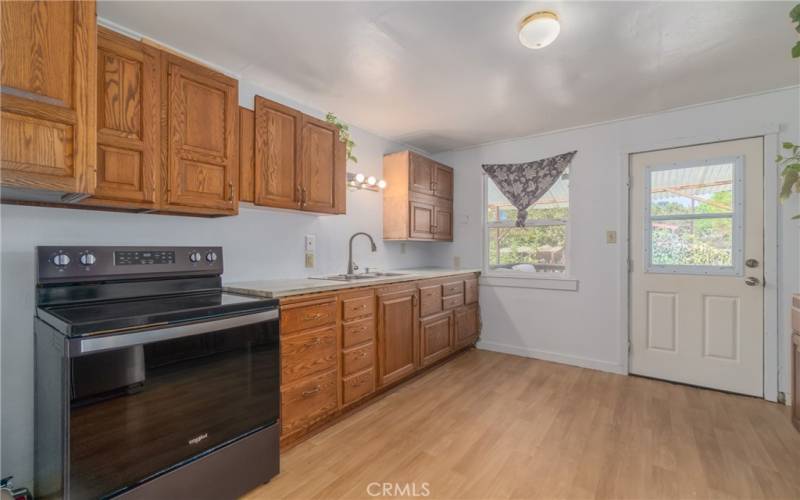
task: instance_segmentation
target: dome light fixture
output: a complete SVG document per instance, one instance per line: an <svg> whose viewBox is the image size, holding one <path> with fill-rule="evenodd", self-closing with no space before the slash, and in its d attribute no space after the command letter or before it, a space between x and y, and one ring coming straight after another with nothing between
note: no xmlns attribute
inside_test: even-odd
<svg viewBox="0 0 800 500"><path fill-rule="evenodd" d="M560 33L560 24L557 16L554 12L548 11L540 11L531 14L525 17L520 24L519 31L519 41L526 47L533 49L541 49L553 43Z"/></svg>

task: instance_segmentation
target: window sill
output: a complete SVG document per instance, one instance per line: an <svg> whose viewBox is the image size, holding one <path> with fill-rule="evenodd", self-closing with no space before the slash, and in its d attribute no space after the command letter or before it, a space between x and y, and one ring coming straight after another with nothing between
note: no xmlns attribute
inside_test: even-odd
<svg viewBox="0 0 800 500"><path fill-rule="evenodd" d="M494 271L486 271L481 274L480 282L481 286L496 287L523 288L552 290L571 291L577 291L579 280L568 277L548 277L533 275L526 275L522 273L498 273Z"/></svg>

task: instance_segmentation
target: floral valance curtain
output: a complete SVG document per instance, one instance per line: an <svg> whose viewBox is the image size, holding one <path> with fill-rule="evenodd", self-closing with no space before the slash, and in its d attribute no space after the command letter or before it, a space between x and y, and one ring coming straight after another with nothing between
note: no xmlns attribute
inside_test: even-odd
<svg viewBox="0 0 800 500"><path fill-rule="evenodd" d="M511 164L483 164L482 168L495 184L501 192L514 206L517 210L516 227L524 227L527 216L527 209L545 194L559 178L570 164L577 150L552 157L525 163Z"/></svg>

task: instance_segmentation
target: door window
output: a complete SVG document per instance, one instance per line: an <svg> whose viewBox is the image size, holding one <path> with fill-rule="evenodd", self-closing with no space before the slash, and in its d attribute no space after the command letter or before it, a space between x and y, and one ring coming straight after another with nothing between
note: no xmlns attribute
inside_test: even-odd
<svg viewBox="0 0 800 500"><path fill-rule="evenodd" d="M666 273L732 275L741 274L743 249L743 161L742 157L731 157L647 167L645 191L645 245L647 271L653 273Z"/></svg>

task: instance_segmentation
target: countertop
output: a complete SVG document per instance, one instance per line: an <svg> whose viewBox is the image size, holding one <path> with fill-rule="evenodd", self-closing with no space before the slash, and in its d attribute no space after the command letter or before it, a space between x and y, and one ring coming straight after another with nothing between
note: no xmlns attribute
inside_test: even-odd
<svg viewBox="0 0 800 500"><path fill-rule="evenodd" d="M480 272L480 269L413 268L385 271L390 272L403 273L402 276L390 276L348 281L325 280L308 278L260 280L228 283L223 284L224 291L270 298L278 298L311 293L386 284L442 277Z"/></svg>

